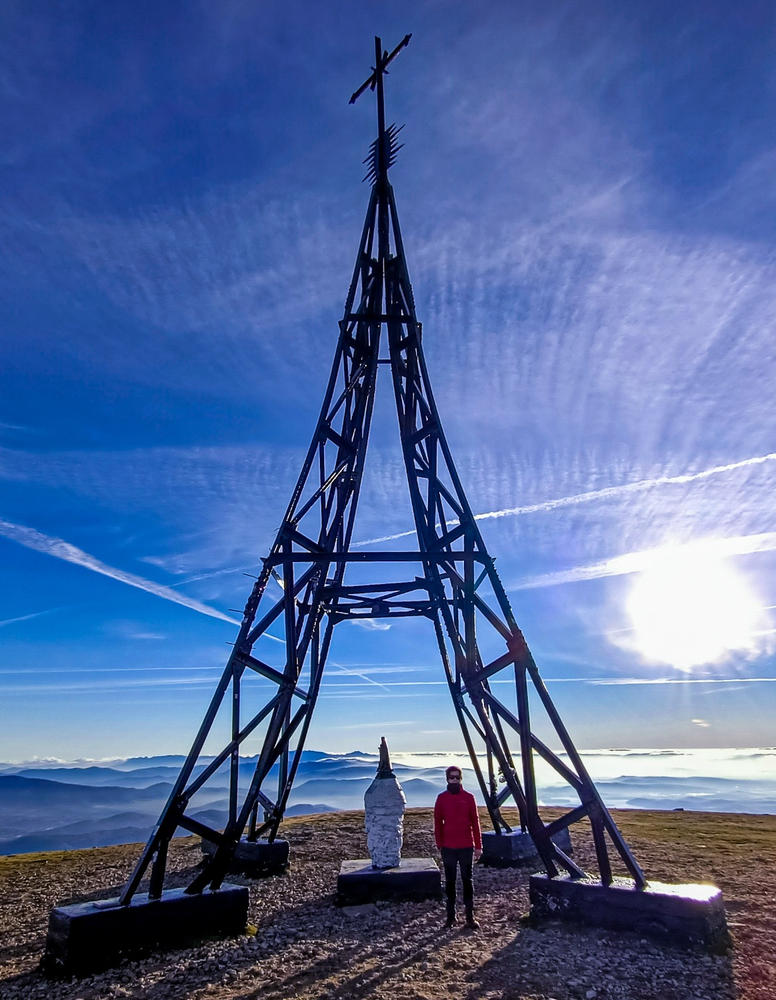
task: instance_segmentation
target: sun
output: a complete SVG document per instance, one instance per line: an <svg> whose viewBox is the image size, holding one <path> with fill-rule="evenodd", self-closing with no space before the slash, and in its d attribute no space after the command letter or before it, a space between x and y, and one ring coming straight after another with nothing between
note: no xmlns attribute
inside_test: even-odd
<svg viewBox="0 0 776 1000"><path fill-rule="evenodd" d="M627 609L633 624L635 648L645 659L669 664L686 672L694 667L719 660L731 651L751 649L758 629L761 606L759 600L742 577L707 542L680 546L666 546L655 551L650 563L634 583L627 602Z"/></svg>

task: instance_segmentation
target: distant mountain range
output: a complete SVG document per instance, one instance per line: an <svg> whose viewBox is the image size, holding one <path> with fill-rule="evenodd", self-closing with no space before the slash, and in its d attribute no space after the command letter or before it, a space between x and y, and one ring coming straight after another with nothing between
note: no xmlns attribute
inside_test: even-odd
<svg viewBox="0 0 776 1000"><path fill-rule="evenodd" d="M0 765L0 854L83 848L147 840L185 759L181 754L65 764L51 761ZM585 757L604 801L611 806L657 809L681 808L712 811L776 813L776 749L756 748L750 750L708 751L623 750L593 751ZM356 751L339 755L312 750L304 751L286 814L291 815L363 808L363 795L376 773L377 755ZM445 783L440 754L417 754L408 756L414 764L393 762L409 806L430 806ZM212 827L223 828L227 809L228 767L226 763L192 799L192 816ZM578 805L571 789L540 768L536 769L540 801L555 805ZM258 760L254 757L240 760L240 784L247 788ZM479 796L472 771L464 770L465 784ZM194 773L200 773L214 758L202 757Z"/></svg>
<svg viewBox="0 0 776 1000"><path fill-rule="evenodd" d="M137 757L95 765L0 765L0 854L72 849L142 841L148 837L168 797L185 757L176 755ZM330 755L317 751L304 751L286 815L363 808L363 797L376 772L377 756L358 753ZM210 826L221 828L226 819L229 771L226 763L193 798L191 815ZM434 769L431 781L425 768L398 765L395 769L410 806L431 805L440 788L439 769ZM257 757L242 759L239 769L241 784L247 788L256 766ZM195 777L213 760L203 756L194 771Z"/></svg>

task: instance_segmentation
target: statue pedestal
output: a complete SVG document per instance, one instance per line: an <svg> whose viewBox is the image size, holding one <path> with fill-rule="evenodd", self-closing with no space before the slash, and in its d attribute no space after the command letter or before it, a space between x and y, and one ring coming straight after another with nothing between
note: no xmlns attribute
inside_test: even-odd
<svg viewBox="0 0 776 1000"><path fill-rule="evenodd" d="M125 956L142 954L153 949L179 947L210 936L239 934L245 931L249 899L248 887L224 883L218 890L206 890L198 894L186 894L183 888L166 890L160 899L149 900L147 894L135 894L129 905L119 906L118 897L60 906L51 910L43 966L47 973L55 975L82 975L109 967Z"/></svg>
<svg viewBox="0 0 776 1000"><path fill-rule="evenodd" d="M335 902L339 905L351 905L383 900L412 900L441 897L441 874L433 858L402 858L397 866L386 869L373 869L371 859L361 859L342 862L337 882Z"/></svg>
<svg viewBox="0 0 776 1000"><path fill-rule="evenodd" d="M482 849L481 861L482 865L497 867L525 867L537 865L543 867L533 840L528 832L516 831L500 834L490 831L482 833ZM558 832L552 839L553 843L567 855L571 854L572 848L570 835L567 828Z"/></svg>
<svg viewBox="0 0 776 1000"><path fill-rule="evenodd" d="M271 842L264 839L252 841L243 838L237 845L227 870L231 874L242 874L252 878L263 877L284 872L288 868L289 850L289 842L279 838ZM217 845L213 842L203 838L201 844L202 855L211 856L217 851Z"/></svg>
<svg viewBox="0 0 776 1000"><path fill-rule="evenodd" d="M649 881L644 889L637 889L631 879L617 877L611 885L606 886L592 879L573 880L567 876L549 877L543 874L529 876L531 916L538 919L555 918L617 930L629 930L641 935L681 944L699 946L719 951L728 946L729 940L721 891L716 886L708 884L670 884Z"/></svg>

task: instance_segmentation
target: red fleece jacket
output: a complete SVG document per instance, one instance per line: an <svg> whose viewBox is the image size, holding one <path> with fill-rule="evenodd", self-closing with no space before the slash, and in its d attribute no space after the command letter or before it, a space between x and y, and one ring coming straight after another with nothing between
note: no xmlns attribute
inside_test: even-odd
<svg viewBox="0 0 776 1000"><path fill-rule="evenodd" d="M435 840L438 848L446 847L453 848L474 847L481 851L482 846L479 819L474 796L462 788L457 794L446 791L439 794L434 807Z"/></svg>

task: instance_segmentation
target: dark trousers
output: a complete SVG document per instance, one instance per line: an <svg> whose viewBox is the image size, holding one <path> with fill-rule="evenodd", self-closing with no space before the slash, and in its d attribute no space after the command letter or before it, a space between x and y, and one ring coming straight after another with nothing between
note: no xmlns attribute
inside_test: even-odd
<svg viewBox="0 0 776 1000"><path fill-rule="evenodd" d="M456 869L460 866L464 906L467 913L471 912L473 908L473 884L472 877L473 855L473 847L461 848L448 848L442 847L441 853L445 874L445 886L448 915L453 915L455 910L456 892Z"/></svg>

